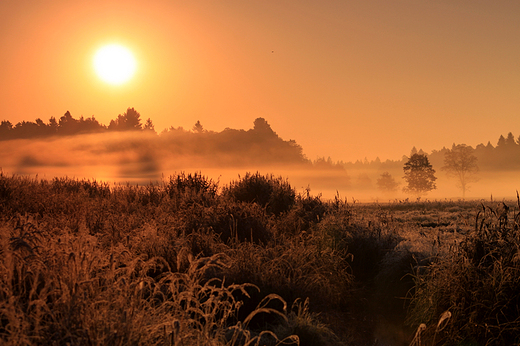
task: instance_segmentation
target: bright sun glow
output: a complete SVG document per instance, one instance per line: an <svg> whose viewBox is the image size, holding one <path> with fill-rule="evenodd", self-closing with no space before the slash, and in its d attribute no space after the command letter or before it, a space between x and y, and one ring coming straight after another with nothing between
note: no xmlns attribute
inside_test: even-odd
<svg viewBox="0 0 520 346"><path fill-rule="evenodd" d="M114 44L104 46L97 51L94 57L94 67L97 74L103 81L111 84L118 85L126 82L131 79L135 72L137 64L133 54L125 47L115 44Z"/></svg>

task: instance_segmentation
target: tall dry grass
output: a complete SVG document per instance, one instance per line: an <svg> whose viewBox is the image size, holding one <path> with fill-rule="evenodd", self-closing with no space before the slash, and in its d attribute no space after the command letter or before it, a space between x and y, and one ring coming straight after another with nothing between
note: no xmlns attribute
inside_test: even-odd
<svg viewBox="0 0 520 346"><path fill-rule="evenodd" d="M329 201L307 191L297 194L284 179L252 173L225 187L201 174L178 173L164 180L144 185L117 184L65 178L43 179L0 174L0 343L10 345L268 345L287 344L314 345L370 345L396 339L394 345L448 345L467 344L484 345L517 344L518 312L518 216L518 205L451 201L398 201L386 204L349 203L338 196ZM402 325L405 311L416 333ZM408 291L414 294L411 300L404 299Z"/></svg>
<svg viewBox="0 0 520 346"><path fill-rule="evenodd" d="M53 235L29 216L20 216L8 227L2 228L0 249L3 257L0 268L1 285L0 298L0 340L7 345L189 345L218 345L253 344L262 339L277 344L281 342L275 334L267 329L256 331L248 329L249 323L263 313L276 315L287 324L289 320L286 309L277 310L266 305L266 300L277 300L286 305L279 295L268 295L241 321L237 317L243 301L236 299L237 294L247 297L258 288L250 284L229 284L217 274L229 265L230 259L223 254L210 257L196 258L188 255L186 268L182 271L173 270L163 258L139 256L132 253L132 249L122 245L101 249L96 237L82 230L75 234L69 231ZM283 335L284 344L299 340L293 335Z"/></svg>
<svg viewBox="0 0 520 346"><path fill-rule="evenodd" d="M474 228L457 246L453 246L449 254L437 257L424 273L416 273L415 278L416 283L408 322L416 325L421 323L422 342L415 344L422 345L436 344L449 345L520 345L520 237L519 228L520 214L520 198L516 207L503 202L493 205L482 204L475 217Z"/></svg>
<svg viewBox="0 0 520 346"><path fill-rule="evenodd" d="M284 247L274 227L283 213L277 215L255 201L240 201L218 193L218 184L198 174L172 176L169 180L143 186L99 183L94 181L57 178L52 181L0 174L0 250L2 257L0 264L0 342L9 345L252 345L305 344L297 332L341 344L308 308L288 309L286 301L295 301L321 287L329 288L320 279L328 276L321 271L330 271L343 260L339 256L320 257L306 249L306 254L291 251L289 242ZM239 271L246 256L255 254L273 253L270 269L245 275ZM267 276L276 273L287 276L287 282L272 282ZM339 299L331 293L325 300ZM283 252L293 259L286 263ZM315 273L308 278L307 269Z"/></svg>

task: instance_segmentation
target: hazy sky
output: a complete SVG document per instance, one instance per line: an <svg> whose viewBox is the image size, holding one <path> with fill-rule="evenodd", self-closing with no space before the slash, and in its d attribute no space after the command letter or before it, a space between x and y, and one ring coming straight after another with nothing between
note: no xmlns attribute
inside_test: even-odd
<svg viewBox="0 0 520 346"><path fill-rule="evenodd" d="M414 146L429 151L456 143L474 145L490 140L495 145L499 135L510 132L520 136L520 1L443 0L275 1L196 1L123 1L97 0L73 1L1 0L0 5L0 88L1 120L12 121L60 118L68 109L75 118L94 116L104 125L131 106L139 111L144 119L151 117L158 131L170 126L191 128L198 119L206 129L220 131L227 127L250 129L256 117L265 117L282 139L296 139L310 159L330 155L333 160L380 159L399 159ZM120 43L133 51L137 60L137 73L131 81L121 86L108 86L95 75L91 62L97 49L107 43Z"/></svg>

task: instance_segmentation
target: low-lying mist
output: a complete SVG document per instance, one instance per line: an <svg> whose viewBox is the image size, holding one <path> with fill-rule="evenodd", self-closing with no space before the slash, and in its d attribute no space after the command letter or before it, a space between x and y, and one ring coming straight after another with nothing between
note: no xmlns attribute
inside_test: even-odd
<svg viewBox="0 0 520 346"><path fill-rule="evenodd" d="M159 182L177 172L200 172L223 186L250 171L286 177L298 193L305 193L309 189L313 195L321 194L326 199L338 197L354 202L390 202L417 199L402 192L404 184L402 166L389 171L399 185L395 192L382 192L377 187L377 180L386 168L346 169L336 164L313 163L308 160L296 161L287 154L275 150L261 142L240 146L240 141L203 141L195 142L188 138L177 138L173 136L159 136L152 132L129 132L88 134L65 137L53 137L45 139L22 139L3 141L0 156L1 168L4 173L37 176L44 179L59 177L96 180L118 183L147 184L151 182ZM481 171L478 176L479 180L471 184L466 194L466 199L515 199L518 187L518 171L497 172ZM436 188L421 199L459 199L462 195L454 179L449 179L438 167L434 167L437 171Z"/></svg>
<svg viewBox="0 0 520 346"><path fill-rule="evenodd" d="M258 154L261 148L252 148L249 153L242 149L240 154L208 146L195 150L183 146L170 150L172 142L157 137L154 133L132 132L76 135L72 137L55 137L43 140L31 139L20 139L1 142L4 149L0 154L1 167L4 172L21 175L31 175L46 179L66 176L70 178L87 179L120 183L130 183L145 184L158 181L176 172L199 172L222 184L226 184L247 172L270 173L288 178L296 189L302 190L310 188L317 193L322 189L331 189L335 186L345 190L349 185L349 178L345 170L334 169L328 170L316 168L311 163L272 163L272 159L264 164Z"/></svg>

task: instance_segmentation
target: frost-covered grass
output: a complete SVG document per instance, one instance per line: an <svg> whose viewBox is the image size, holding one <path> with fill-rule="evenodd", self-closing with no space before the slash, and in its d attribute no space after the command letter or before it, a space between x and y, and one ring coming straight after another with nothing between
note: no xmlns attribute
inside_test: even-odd
<svg viewBox="0 0 520 346"><path fill-rule="evenodd" d="M325 345L371 345L375 344L409 345L417 331L416 345L449 344L468 341L478 345L512 341L519 315L514 311L518 256L517 205L486 202L432 201L380 204L349 203L337 197L329 202L308 192L297 194L285 179L251 173L225 187L201 174L176 174L163 181L141 186L62 178L46 180L0 174L0 343L10 345ZM441 327L435 324L444 316Z"/></svg>

